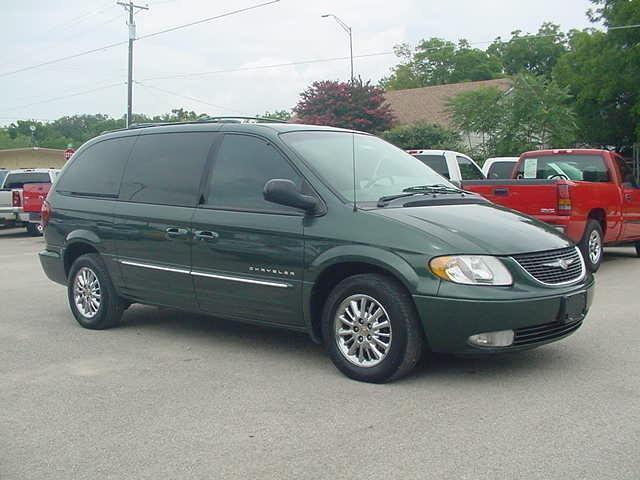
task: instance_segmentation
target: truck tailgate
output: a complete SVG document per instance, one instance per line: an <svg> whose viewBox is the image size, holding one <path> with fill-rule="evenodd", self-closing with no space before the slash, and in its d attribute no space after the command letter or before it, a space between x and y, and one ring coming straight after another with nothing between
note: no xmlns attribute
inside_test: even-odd
<svg viewBox="0 0 640 480"><path fill-rule="evenodd" d="M532 216L553 214L557 214L558 198L558 180L525 180L475 180L463 182L462 188L481 195L494 203L507 207Z"/></svg>
<svg viewBox="0 0 640 480"><path fill-rule="evenodd" d="M26 213L40 213L44 199L45 199L51 187L51 183L35 183L31 184L25 184L23 190L23 211Z"/></svg>

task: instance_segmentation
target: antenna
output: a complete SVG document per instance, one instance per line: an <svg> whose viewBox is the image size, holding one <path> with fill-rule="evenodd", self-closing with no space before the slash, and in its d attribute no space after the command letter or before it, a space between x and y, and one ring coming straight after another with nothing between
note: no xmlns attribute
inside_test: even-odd
<svg viewBox="0 0 640 480"><path fill-rule="evenodd" d="M352 161L353 183L353 211L355 212L357 211L356 188L356 171L355 148L355 137L356 133L352 132Z"/></svg>

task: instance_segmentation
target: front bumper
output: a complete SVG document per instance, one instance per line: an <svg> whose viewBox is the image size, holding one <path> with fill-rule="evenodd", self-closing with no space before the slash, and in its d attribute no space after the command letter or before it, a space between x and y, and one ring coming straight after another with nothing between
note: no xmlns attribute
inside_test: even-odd
<svg viewBox="0 0 640 480"><path fill-rule="evenodd" d="M510 300L474 300L414 295L414 300L423 325L429 346L433 351L464 354L475 353L493 353L528 349L564 338L579 328L593 301L594 289L594 280L590 277L587 282L579 285L572 289L563 289L561 293L551 293L547 296ZM503 330L515 330L516 338L513 345L506 347L482 347L471 345L468 341L468 337L477 334ZM583 293L585 297L585 302L578 315L567 316L567 298Z"/></svg>

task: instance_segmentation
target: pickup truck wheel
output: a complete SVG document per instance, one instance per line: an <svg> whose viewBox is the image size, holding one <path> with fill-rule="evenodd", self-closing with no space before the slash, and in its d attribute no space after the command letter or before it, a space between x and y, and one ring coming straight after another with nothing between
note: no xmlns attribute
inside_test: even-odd
<svg viewBox="0 0 640 480"><path fill-rule="evenodd" d="M43 234L43 230L41 224L29 223L27 223L26 228L29 235L34 236L42 236Z"/></svg>
<svg viewBox="0 0 640 480"><path fill-rule="evenodd" d="M77 258L72 265L68 278L68 298L71 310L80 325L89 329L103 329L115 326L120 322L124 309L124 303L117 295L105 266L99 255L95 254L85 254Z"/></svg>
<svg viewBox="0 0 640 480"><path fill-rule="evenodd" d="M635 247L637 256L640 257L640 241L635 243Z"/></svg>
<svg viewBox="0 0 640 480"><path fill-rule="evenodd" d="M412 369L420 358L423 346L423 338L417 314L411 298L401 285L385 276L377 274L359 274L348 278L339 283L330 294L323 309L322 326L324 343L331 360L342 373L355 380L374 383L382 383L402 377Z"/></svg>
<svg viewBox="0 0 640 480"><path fill-rule="evenodd" d="M598 221L592 220L588 220L585 232L579 246L582 252L587 269L591 272L596 272L599 268L602 260L603 252L603 238L602 229Z"/></svg>

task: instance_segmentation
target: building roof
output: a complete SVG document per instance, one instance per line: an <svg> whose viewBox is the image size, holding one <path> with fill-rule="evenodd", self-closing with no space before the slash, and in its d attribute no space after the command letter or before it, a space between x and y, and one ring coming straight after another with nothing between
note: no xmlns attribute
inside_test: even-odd
<svg viewBox="0 0 640 480"><path fill-rule="evenodd" d="M447 127L451 127L451 117L447 110L447 104L450 99L460 93L474 90L484 87L497 87L506 92L512 85L511 79L507 78L489 80L430 86L412 89L389 91L385 93L385 97L394 114L396 124L402 125L422 121Z"/></svg>

